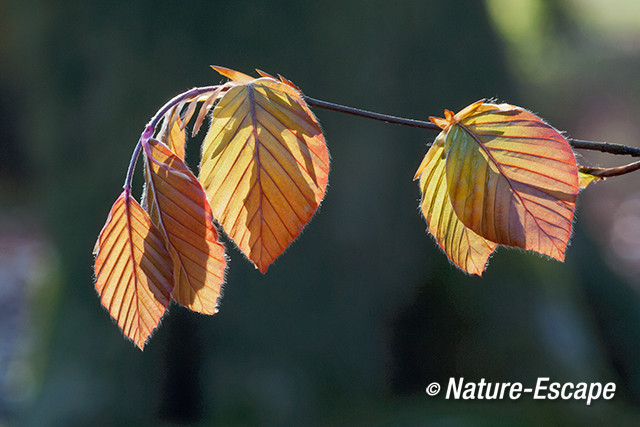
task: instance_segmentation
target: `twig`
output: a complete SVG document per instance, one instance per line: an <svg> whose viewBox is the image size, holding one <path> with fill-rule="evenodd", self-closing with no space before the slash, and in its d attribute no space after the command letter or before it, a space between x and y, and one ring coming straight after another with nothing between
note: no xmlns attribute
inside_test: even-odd
<svg viewBox="0 0 640 427"><path fill-rule="evenodd" d="M581 166L579 171L586 173L596 176L603 177L610 177L623 175L640 169L640 161L638 161L622 166L609 168L589 167Z"/></svg>
<svg viewBox="0 0 640 427"><path fill-rule="evenodd" d="M405 118L373 112L356 108L345 106L304 96L304 99L308 105L316 107L366 118L382 121L388 123L433 130L441 130L438 126L431 122Z"/></svg>
<svg viewBox="0 0 640 427"><path fill-rule="evenodd" d="M596 142L567 138L567 139L571 146L577 149L583 149L599 151L616 155L628 155L634 157L640 157L640 148L621 145L603 142Z"/></svg>
<svg viewBox="0 0 640 427"><path fill-rule="evenodd" d="M438 126L431 122L405 118L368 111L316 99L305 96L304 99L309 105L324 109L344 113L394 124L433 130L441 130ZM594 150L616 155L627 155L635 157L640 157L640 148L602 142L588 141L570 138L566 139L572 147L577 149ZM627 165L616 169L624 168L632 165ZM615 175L606 175L610 177Z"/></svg>

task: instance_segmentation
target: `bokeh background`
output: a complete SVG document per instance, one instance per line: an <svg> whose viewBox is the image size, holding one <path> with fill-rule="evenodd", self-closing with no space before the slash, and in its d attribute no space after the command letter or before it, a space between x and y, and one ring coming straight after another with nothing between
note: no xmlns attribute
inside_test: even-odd
<svg viewBox="0 0 640 427"><path fill-rule="evenodd" d="M461 108L478 99L492 97L529 108L572 137L640 146L640 3L634 0L488 0L483 2L343 0L311 2L265 1L168 1L0 0L0 419L10 425L132 425L186 423L206 425L358 425L571 424L632 423L640 414L640 177L637 173L595 185L580 195L574 234L564 264L517 250L498 249L483 278L469 277L452 267L429 236L417 209L419 192L412 177L435 134L317 110L333 158L329 190L321 208L303 234L263 277L233 248L221 313L211 318L173 306L143 353L126 341L99 302L92 283L92 248L110 207L121 190L130 154L146 121L170 97L193 86L212 85L223 80L207 66L214 63L249 73L255 68L287 76L312 97L418 119ZM450 401L426 396L425 385L452 377L533 385L540 375L559 381L616 382L615 399L593 403L557 401ZM612 166L630 160L583 151L578 158L582 164ZM191 146L190 163L197 164L198 146Z"/></svg>

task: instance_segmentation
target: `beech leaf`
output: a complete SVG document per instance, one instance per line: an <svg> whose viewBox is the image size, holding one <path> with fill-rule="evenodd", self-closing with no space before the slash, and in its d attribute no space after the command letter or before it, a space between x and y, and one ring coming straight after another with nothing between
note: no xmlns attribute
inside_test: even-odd
<svg viewBox="0 0 640 427"><path fill-rule="evenodd" d="M213 106L216 101L220 98L223 90L228 88L228 86L219 86L219 87L202 100L203 104L200 108L198 115L193 126L191 136L194 137L199 131L206 115L207 115Z"/></svg>
<svg viewBox="0 0 640 427"><path fill-rule="evenodd" d="M168 122L173 123L173 127L170 133L164 125L158 134L158 138L165 143L172 152L184 162L185 156L185 150L186 136L184 131L182 128L182 121L176 113L176 117L172 120L170 115L165 120L164 124L168 126ZM154 203L154 198L149 194L150 178L149 172L145 169L144 173L145 177L145 183L143 193L141 199L141 205L149 214L154 224L158 224L158 213L157 208Z"/></svg>
<svg viewBox="0 0 640 427"><path fill-rule="evenodd" d="M161 141L175 154L182 160L185 161L185 153L186 137L184 129L184 124L181 118L177 116L171 130L166 136L166 138L157 138ZM192 105L196 105L195 101Z"/></svg>
<svg viewBox="0 0 640 427"><path fill-rule="evenodd" d="M164 245L162 236L147 214L126 189L116 201L112 207L105 225L99 236L94 249L95 261L94 267L96 276L95 286L103 304L125 334L141 349L161 319L169 302L173 282L170 256Z"/></svg>
<svg viewBox="0 0 640 427"><path fill-rule="evenodd" d="M220 66L211 66L212 70L213 69L223 76L228 78L232 81L240 83L248 83L253 82L254 78L248 75L241 72L224 67Z"/></svg>
<svg viewBox="0 0 640 427"><path fill-rule="evenodd" d="M418 170L414 179L420 178L420 186L422 194L421 209L427 223L429 232L434 236L438 244L453 263L463 270L471 274L482 275L488 260L497 245L481 237L463 224L455 214L447 189L445 170L444 139L441 133L432 145Z"/></svg>
<svg viewBox="0 0 640 427"><path fill-rule="evenodd" d="M521 108L507 104L495 104L478 101L456 114L445 110L445 118L429 118L442 129L441 136L444 140L445 168L448 194L456 216L467 227L484 239L499 244L532 250L562 261L571 232L576 197L579 190L577 166L572 149L560 133L533 114Z"/></svg>
<svg viewBox="0 0 640 427"><path fill-rule="evenodd" d="M152 205L157 211L152 215L165 240L166 245L172 258L174 285L172 296L176 301L192 310L207 314L216 314L226 263L224 248L218 240L218 233L214 226L209 204L201 185L180 158L159 141L151 139L143 143L146 173L149 178L147 189L149 196L153 201Z"/></svg>
<svg viewBox="0 0 640 427"><path fill-rule="evenodd" d="M200 169L200 179L211 203L213 214L228 235L261 272L265 273L269 266L289 245L298 235L313 215L323 199L327 184L329 168L329 156L321 129L315 117L302 98L301 93L289 85L269 77L247 80L249 76L219 67L213 67L236 82L222 97L213 111L211 125L203 143L203 151Z"/></svg>

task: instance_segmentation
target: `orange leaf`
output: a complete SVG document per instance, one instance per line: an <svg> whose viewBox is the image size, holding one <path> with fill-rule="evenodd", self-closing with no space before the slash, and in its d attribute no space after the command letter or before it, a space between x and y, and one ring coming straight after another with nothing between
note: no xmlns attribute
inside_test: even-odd
<svg viewBox="0 0 640 427"><path fill-rule="evenodd" d="M235 85L222 98L213 111L211 126L203 143L203 153L200 168L200 178L210 200L213 213L227 233L263 274L270 265L298 235L317 209L325 194L329 169L329 156L319 124L299 93L287 84L266 77Z"/></svg>
<svg viewBox="0 0 640 427"><path fill-rule="evenodd" d="M152 223L150 218L126 189L114 203L104 227L101 232L94 248L96 281L95 286L103 304L125 334L142 350L152 331L156 328L170 301L170 294L172 287L171 259L164 245L162 236Z"/></svg>
<svg viewBox="0 0 640 427"><path fill-rule="evenodd" d="M225 67L219 66L213 66L212 64L211 68L213 69L223 76L226 77L235 82L242 83L248 83L254 80L254 78L238 71L233 70Z"/></svg>
<svg viewBox="0 0 640 427"><path fill-rule="evenodd" d="M181 121L182 121L180 128L182 130L184 130L185 126L190 122L195 112L198 107L199 103L196 98L196 100L190 102L186 110L183 114Z"/></svg>
<svg viewBox="0 0 640 427"><path fill-rule="evenodd" d="M193 137L198 133L206 115L207 115L214 104L222 95L223 91L227 89L231 84L220 86L215 90L202 99L203 103L193 126L191 136Z"/></svg>
<svg viewBox="0 0 640 427"><path fill-rule="evenodd" d="M455 214L447 189L445 173L444 139L441 133L429 150L416 174L416 178L420 177L420 185L422 194L421 209L427 223L429 231L435 238L438 244L452 261L461 269L471 274L482 275L489 257L497 245L479 236L461 222Z"/></svg>
<svg viewBox="0 0 640 427"><path fill-rule="evenodd" d="M446 175L448 192L455 212L462 223L484 238L497 243L536 251L562 261L570 235L578 185L577 167L573 152L564 137L557 131L533 114L521 108L506 104L496 105L479 101L452 117L446 117L450 124L444 132L444 149L446 153Z"/></svg>
<svg viewBox="0 0 640 427"><path fill-rule="evenodd" d="M174 124L171 132L167 132L165 127L158 133L158 138L166 144L171 151L184 161L185 155L186 134L182 128L182 122L177 113L175 118L171 119L172 115L164 119ZM145 183L143 193L141 199L141 205L149 214L154 224L158 224L158 215L157 208L154 204L154 199L149 193L150 177L148 172L145 168L144 174L145 176Z"/></svg>
<svg viewBox="0 0 640 427"><path fill-rule="evenodd" d="M278 75L278 76L281 82L288 85L288 86L292 87L295 91L300 92L301 92L297 85L296 85L291 81L283 76L279 74Z"/></svg>
<svg viewBox="0 0 640 427"><path fill-rule="evenodd" d="M207 314L214 314L217 310L217 302L220 296L226 261L223 247L218 241L218 233L213 225L210 207L201 185L180 159L163 144L151 138L148 142L143 142L146 169L149 179L147 190L157 210L157 225L164 236L166 245L173 261L174 287L172 295L177 302L195 311Z"/></svg>
<svg viewBox="0 0 640 427"><path fill-rule="evenodd" d="M160 138L161 141L167 145L169 149L175 153L180 159L184 161L185 157L185 149L186 137L182 120L178 117L174 121L173 127L165 139ZM191 105L197 105L194 101Z"/></svg>
<svg viewBox="0 0 640 427"><path fill-rule="evenodd" d="M259 69L256 69L256 71L261 77L265 77L274 79L275 81L275 77Z"/></svg>

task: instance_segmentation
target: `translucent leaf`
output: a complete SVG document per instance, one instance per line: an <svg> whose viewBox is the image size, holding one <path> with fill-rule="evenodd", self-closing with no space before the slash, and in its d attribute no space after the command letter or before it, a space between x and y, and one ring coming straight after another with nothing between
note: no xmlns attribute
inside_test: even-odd
<svg viewBox="0 0 640 427"><path fill-rule="evenodd" d="M248 83L253 82L254 78L238 71L230 69L225 67L219 66L211 66L213 69L223 76L226 77L235 82L242 83Z"/></svg>
<svg viewBox="0 0 640 427"><path fill-rule="evenodd" d="M434 120L443 130L445 143L447 188L455 212L462 223L484 238L497 243L536 251L564 261L564 254L570 236L578 186L577 166L573 152L562 135L535 115L521 108L506 104L497 105L478 101L455 115L447 111L445 119Z"/></svg>
<svg viewBox="0 0 640 427"><path fill-rule="evenodd" d="M268 267L298 235L317 209L325 194L329 169L329 156L321 130L313 114L301 97L300 93L288 85L269 77L246 81L246 75L239 76L228 70L222 74L241 81L226 92L213 111L211 126L203 143L203 153L200 168L200 179L210 200L213 213L226 232L261 272L266 272Z"/></svg>
<svg viewBox="0 0 640 427"><path fill-rule="evenodd" d="M103 304L125 334L141 349L152 332L157 326L169 302L173 282L170 256L164 245L162 235L152 223L148 215L128 192L124 191L114 204L94 248L96 281L95 286Z"/></svg>
<svg viewBox="0 0 640 427"><path fill-rule="evenodd" d="M222 92L227 89L230 85L222 85L202 100L203 102L197 117L194 124L191 135L194 136L198 133L204 120L204 119L211 109L216 101L222 96Z"/></svg>
<svg viewBox="0 0 640 427"><path fill-rule="evenodd" d="M256 69L256 71L261 77L265 77L270 78L276 80L276 78L270 74L263 71L259 69Z"/></svg>
<svg viewBox="0 0 640 427"><path fill-rule="evenodd" d="M296 85L291 81L283 76L279 74L278 76L281 82L288 85L298 92L300 92L300 90L297 85Z"/></svg>
<svg viewBox="0 0 640 427"><path fill-rule="evenodd" d="M163 116L162 121L162 125L155 135L156 138L162 141L166 139L169 132L169 127L170 123L175 124L173 120L174 116L178 116L176 106L172 106Z"/></svg>
<svg viewBox="0 0 640 427"><path fill-rule="evenodd" d="M444 139L441 133L429 150L416 174L416 179L420 177L420 186L422 194L421 209L427 223L429 231L435 238L438 244L455 265L471 274L482 275L489 257L497 245L479 236L463 224L455 214L447 189L445 170Z"/></svg>
<svg viewBox="0 0 640 427"><path fill-rule="evenodd" d="M218 241L218 233L213 225L210 207L203 189L195 177L181 160L163 144L151 138L147 143L143 143L146 170L149 177L148 192L157 211L157 226L163 235L173 262L174 288L171 296L179 303L195 311L211 315L216 312L223 282L226 262L224 248Z"/></svg>
<svg viewBox="0 0 640 427"><path fill-rule="evenodd" d="M198 107L198 103L195 99L194 101L190 102L181 120L182 122L180 129L184 131L184 127L189 123L195 112Z"/></svg>
<svg viewBox="0 0 640 427"><path fill-rule="evenodd" d="M166 137L167 138L159 138L166 146L182 160L184 161L185 157L185 152L186 136L184 130L184 124L181 119L177 117L174 122L173 127ZM195 106L195 103L191 104Z"/></svg>
<svg viewBox="0 0 640 427"><path fill-rule="evenodd" d="M174 121L167 118L166 121L170 121L174 124L171 132L167 132L167 128L163 127L158 134L158 138L169 147L168 148L182 160L184 161L185 157L185 149L186 135L181 125L182 123L179 117ZM145 178L145 183L143 193L141 199L141 205L150 215L154 224L158 224L158 213L153 198L149 193L150 177L146 168L144 172Z"/></svg>

